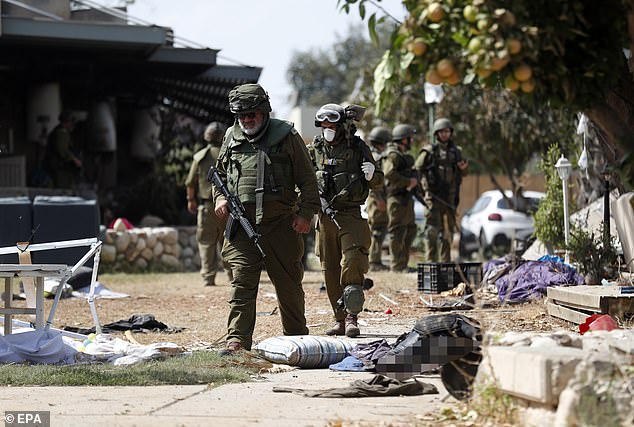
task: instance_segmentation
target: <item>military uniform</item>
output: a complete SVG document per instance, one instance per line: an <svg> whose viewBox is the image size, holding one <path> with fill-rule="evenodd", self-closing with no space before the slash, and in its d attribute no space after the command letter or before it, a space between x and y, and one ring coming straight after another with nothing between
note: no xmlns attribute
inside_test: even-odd
<svg viewBox="0 0 634 427"><path fill-rule="evenodd" d="M194 154L185 185L196 189L195 193L197 197L197 231L196 236L201 264L200 273L206 285L214 285L218 266L218 245L222 245L224 241L224 234L225 221L220 219L215 215L212 197L212 187L206 177L211 165L215 165L220 150L219 146L209 144ZM224 267L229 271L228 263L224 261Z"/></svg>
<svg viewBox="0 0 634 427"><path fill-rule="evenodd" d="M414 160L411 155L400 151L397 144L391 143L387 147L383 164L383 169L387 183L386 188L389 221L388 228L390 235L390 250L392 258L391 270L396 271L406 271L409 259L410 248L416 235L416 228L412 192L407 190L411 179L415 174L413 168Z"/></svg>
<svg viewBox="0 0 634 427"><path fill-rule="evenodd" d="M72 189L76 183L76 178L80 170L76 165L73 160L75 156L72 152L72 141L70 133L62 124L58 124L49 135L47 143L46 152L45 166L52 179L53 183L56 188Z"/></svg>
<svg viewBox="0 0 634 427"><path fill-rule="evenodd" d="M382 183L375 189L371 189L366 202L368 217L368 222L371 233L371 242L369 252L369 259L370 265L382 266L382 249L383 243L387 234L388 224L388 212L386 208L387 203L384 183ZM377 168L381 169L383 154L374 147L371 147L370 149ZM384 205L383 209L379 209L379 204Z"/></svg>
<svg viewBox="0 0 634 427"><path fill-rule="evenodd" d="M423 237L423 255L428 262L450 262L450 253L453 234L456 230L456 209L458 204L461 180L466 171L461 171L457 166L458 161L462 158L460 148L455 145L451 139L446 143L436 142L423 148L416 159L415 167L419 177L424 194L426 208L425 213L426 222Z"/></svg>
<svg viewBox="0 0 634 427"><path fill-rule="evenodd" d="M351 335L343 327L343 323L347 316L353 315L356 328L356 316L363 308L363 285L364 275L368 270L368 252L371 238L367 221L361 217L360 207L366 199L370 188L380 190L383 184L383 173L376 168L371 179L367 181L361 168L364 162L375 163L368 147L357 135L349 141L342 137L334 144L327 143L322 136L317 136L309 150L314 164L321 196L327 201L336 212L335 218L341 229L321 210L318 216L318 232L316 252L320 259L328 296L337 322L341 329L336 332L345 332L347 336L358 336L358 329Z"/></svg>
<svg viewBox="0 0 634 427"><path fill-rule="evenodd" d="M299 335L308 334L304 312L305 307L304 292L302 288L303 268L301 260L304 249L302 236L292 228L293 218L298 215L310 221L319 208L319 200L315 174L304 142L291 123L267 117L263 129L255 136L247 136L237 123L230 128L225 136L217 164L218 172L226 181L229 191L238 196L246 211L246 217L261 235L259 242L266 255L264 259L242 228L238 227L234 236L225 240L222 255L230 263L233 275L227 342L230 350L232 343L239 343L242 348L250 349L256 318L256 300L263 263L276 290L284 335ZM254 84L243 91L256 90L256 99L263 90ZM214 189L214 198L216 202L224 197ZM231 102L235 88L229 96Z"/></svg>

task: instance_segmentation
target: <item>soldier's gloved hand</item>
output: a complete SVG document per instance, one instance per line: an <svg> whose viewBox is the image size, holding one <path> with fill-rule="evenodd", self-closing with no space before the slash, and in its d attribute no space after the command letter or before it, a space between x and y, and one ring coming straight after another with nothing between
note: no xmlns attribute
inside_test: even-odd
<svg viewBox="0 0 634 427"><path fill-rule="evenodd" d="M370 162L363 162L361 166L361 169L364 174L366 180L369 181L372 179L375 169L375 165Z"/></svg>

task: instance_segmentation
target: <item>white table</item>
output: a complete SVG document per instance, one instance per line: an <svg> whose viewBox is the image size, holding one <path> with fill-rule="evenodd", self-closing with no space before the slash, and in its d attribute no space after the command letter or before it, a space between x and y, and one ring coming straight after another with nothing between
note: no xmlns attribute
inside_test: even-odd
<svg viewBox="0 0 634 427"><path fill-rule="evenodd" d="M35 315L36 320L35 329L42 329L51 324L56 304L51 309L48 320L45 325L44 318L44 278L47 277L60 279L60 283L56 293L56 303L64 285L72 273L72 268L64 264L0 264L0 278L5 278L4 303L4 307L0 307L0 315L4 315L4 335L12 334L12 316L19 314ZM35 278L36 304L36 308L22 307L13 307L12 280L19 277L30 277Z"/></svg>

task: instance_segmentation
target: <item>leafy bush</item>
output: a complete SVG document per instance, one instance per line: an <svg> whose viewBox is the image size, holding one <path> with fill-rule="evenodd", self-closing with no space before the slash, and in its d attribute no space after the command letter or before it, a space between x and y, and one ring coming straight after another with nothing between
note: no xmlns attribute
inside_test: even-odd
<svg viewBox="0 0 634 427"><path fill-rule="evenodd" d="M544 159L540 162L539 169L544 173L546 194L540 203L539 207L534 216L535 222L535 236L547 247L549 252L552 252L554 248L565 248L564 225L563 220L564 216L563 195L563 191L562 182L555 168L556 163L561 154L560 148L556 144L552 144L549 148Z"/></svg>

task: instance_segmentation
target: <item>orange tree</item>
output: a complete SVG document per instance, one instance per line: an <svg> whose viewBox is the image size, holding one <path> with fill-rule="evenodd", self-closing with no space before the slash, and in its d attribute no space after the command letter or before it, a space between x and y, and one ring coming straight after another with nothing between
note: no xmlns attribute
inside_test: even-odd
<svg viewBox="0 0 634 427"><path fill-rule="evenodd" d="M554 106L565 106L585 113L599 128L608 143L619 153L625 180L631 187L634 183L634 84L624 47L632 51L634 29L634 0L605 0L600 2L589 0L519 0L511 2L502 0L402 0L407 15L392 35L390 47L375 70L374 92L376 110L383 111L400 86L422 79L434 84L478 84L485 87L502 87L537 104L549 103ZM362 17L366 14L365 3L380 4L380 0L339 0L340 7L347 13L356 4ZM368 17L370 32L378 20L377 12Z"/></svg>

